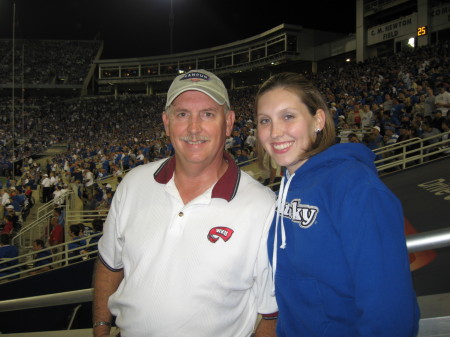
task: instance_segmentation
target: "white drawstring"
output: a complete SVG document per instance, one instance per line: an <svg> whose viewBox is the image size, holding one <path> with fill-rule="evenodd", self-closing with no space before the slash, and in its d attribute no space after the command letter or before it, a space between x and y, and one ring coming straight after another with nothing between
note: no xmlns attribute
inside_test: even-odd
<svg viewBox="0 0 450 337"><path fill-rule="evenodd" d="M276 203L276 218L275 227L273 248L272 259L272 267L273 285L272 294L275 294L275 277L277 266L277 261L278 239L278 227L280 216L281 218L281 230L282 242L279 248L284 249L286 246L286 236L285 232L283 215L289 186L295 173L289 177L285 187L285 176L283 176L280 185L278 196Z"/></svg>
<svg viewBox="0 0 450 337"><path fill-rule="evenodd" d="M295 174L294 172L294 174L290 175L286 184L286 185L283 190L282 200L281 205L282 209L281 218L281 227L282 243L280 247L283 250L286 246L286 236L284 222L284 217L283 215L287 197L287 194L289 190L289 187L293 178Z"/></svg>

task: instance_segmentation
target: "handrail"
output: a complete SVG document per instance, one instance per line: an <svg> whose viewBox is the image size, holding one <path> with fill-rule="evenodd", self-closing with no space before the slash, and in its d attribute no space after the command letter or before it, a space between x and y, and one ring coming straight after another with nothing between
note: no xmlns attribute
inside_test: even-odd
<svg viewBox="0 0 450 337"><path fill-rule="evenodd" d="M68 190L56 198L51 200L44 204L39 207L37 211L37 218L41 217L43 213L44 214L48 213L49 210L53 210L55 206L59 206L61 207L71 199L70 197L74 194L74 190Z"/></svg>
<svg viewBox="0 0 450 337"><path fill-rule="evenodd" d="M68 304L88 302L92 301L92 288L87 289L44 295L36 296L25 298L0 301L0 312L7 312L35 308L48 307ZM410 235L406 236L406 244L408 248L408 252L414 252L423 251L431 249L442 248L450 246L450 227L444 229Z"/></svg>
<svg viewBox="0 0 450 337"><path fill-rule="evenodd" d="M78 239L69 241L42 249L41 251L56 251L56 253L39 259L34 259L33 257L37 252L34 251L29 253L23 254L17 257L5 259L1 259L1 261L6 262L12 260L19 260L18 264L1 269L3 272L14 269L20 269L19 271L5 276L0 277L0 282L7 280L14 277L22 277L31 276L29 273L40 269L44 267L57 267L66 266L75 260L80 259L85 260L96 255L99 250L87 251L75 256L69 257L70 250L68 248L69 244L85 240L86 244L75 249L85 250L97 244L95 243L87 243L92 238L97 237L102 235L102 233L96 233L94 234L85 236ZM34 263L48 258L52 258L52 262L48 264L40 266L28 268L27 267L34 264Z"/></svg>
<svg viewBox="0 0 450 337"><path fill-rule="evenodd" d="M449 140L443 140L442 137L444 134L450 136L450 131L441 133L431 136L427 138L420 138L416 137L411 139L381 147L372 151L377 154L382 154L386 152L389 152L397 150L416 145L420 146L411 152L417 151L423 148L432 148L436 146L443 145L448 145ZM440 139L436 143L425 145L423 145L427 143L432 140L436 138Z"/></svg>
<svg viewBox="0 0 450 337"><path fill-rule="evenodd" d="M412 253L426 250L442 248L450 246L450 228L445 228L441 229L409 235L408 234L406 242L407 244L408 252Z"/></svg>
<svg viewBox="0 0 450 337"><path fill-rule="evenodd" d="M30 245L33 240L37 238L43 239L44 232L47 227L49 221L52 216L52 211L49 211L47 214L41 215L41 217L37 219L28 225L24 227L22 227L20 231L12 238L12 244L16 244L20 247L24 248L24 242L28 239Z"/></svg>
<svg viewBox="0 0 450 337"><path fill-rule="evenodd" d="M437 138L436 135L428 138L422 139L401 145L397 147L382 150L376 153L379 154L391 153L392 154L374 162L377 168L378 172L383 173L386 169L393 168L397 168L406 169L408 165L420 165L431 160L434 156L450 151L450 147L448 147L448 140L442 140L432 144L425 145L430 139ZM411 146L417 145L416 144L420 145L416 148L411 149ZM395 153L395 150L401 150L401 153ZM450 132L445 133L450 135Z"/></svg>
<svg viewBox="0 0 450 337"><path fill-rule="evenodd" d="M374 153L378 154L378 152L385 150L393 151L391 150L394 149L398 147L402 149L403 145L407 144L418 141L423 140L419 137L413 137L415 138L408 139L398 142L392 143L394 144L389 144L379 148L373 150Z"/></svg>
<svg viewBox="0 0 450 337"><path fill-rule="evenodd" d="M38 308L56 306L68 304L88 302L92 301L92 294L93 288L85 289L66 292L51 294L30 297L18 299L6 300L0 302L0 312L4 312Z"/></svg>

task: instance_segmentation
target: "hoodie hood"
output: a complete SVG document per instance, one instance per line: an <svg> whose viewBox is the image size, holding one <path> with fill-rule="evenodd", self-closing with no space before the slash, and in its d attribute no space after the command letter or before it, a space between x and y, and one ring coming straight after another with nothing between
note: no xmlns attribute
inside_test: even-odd
<svg viewBox="0 0 450 337"><path fill-rule="evenodd" d="M376 173L376 168L374 163L375 155L366 145L357 143L345 143L343 144L337 144L314 156L307 160L305 164L298 168L295 174L299 175L309 171L314 171L325 166L334 166L340 163L347 161L354 163L358 161L366 167Z"/></svg>

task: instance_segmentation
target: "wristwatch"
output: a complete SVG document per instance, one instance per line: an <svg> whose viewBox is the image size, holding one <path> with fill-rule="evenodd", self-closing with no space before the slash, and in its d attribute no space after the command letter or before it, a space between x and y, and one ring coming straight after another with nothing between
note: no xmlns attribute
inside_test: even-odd
<svg viewBox="0 0 450 337"><path fill-rule="evenodd" d="M102 321L96 321L98 322L94 322L93 327L94 328L98 327L99 326L104 326L102 325L106 326L111 327L112 324L110 322Z"/></svg>

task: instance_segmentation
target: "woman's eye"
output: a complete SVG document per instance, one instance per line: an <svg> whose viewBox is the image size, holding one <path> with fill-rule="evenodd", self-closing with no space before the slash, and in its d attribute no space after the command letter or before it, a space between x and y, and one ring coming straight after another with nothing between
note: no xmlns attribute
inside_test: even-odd
<svg viewBox="0 0 450 337"><path fill-rule="evenodd" d="M259 124L267 124L269 121L269 119L264 118L259 120Z"/></svg>

